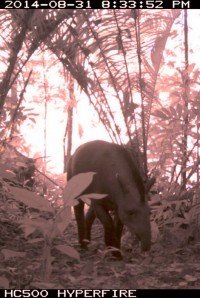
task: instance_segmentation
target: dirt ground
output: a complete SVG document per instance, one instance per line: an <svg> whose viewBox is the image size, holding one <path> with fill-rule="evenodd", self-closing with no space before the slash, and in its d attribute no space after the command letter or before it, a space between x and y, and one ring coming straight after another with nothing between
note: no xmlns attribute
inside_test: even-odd
<svg viewBox="0 0 200 298"><path fill-rule="evenodd" d="M54 288L77 289L185 289L195 289L200 288L200 265L199 261L200 249L200 242L194 240L189 243L182 241L169 231L164 231L162 236L153 244L150 252L145 256L141 254L137 244L133 247L127 240L123 239L122 249L124 256L123 260L114 260L106 253L103 241L102 227L97 220L93 226L92 233L93 242L86 251L78 249L76 225L74 220L68 227L63 238L58 238L54 241L54 245L61 244L67 244L79 251L80 257L80 261L76 260L61 253L52 246L49 268L49 272L45 272L44 268L48 268L47 264L44 265L45 252L44 243L36 241L32 237L31 241L24 237L24 233L16 226L10 223L2 223L0 243L1 247L0 260L0 280L5 279L9 281L9 287L21 289L28 288ZM6 256L6 250L19 252L12 258Z"/></svg>

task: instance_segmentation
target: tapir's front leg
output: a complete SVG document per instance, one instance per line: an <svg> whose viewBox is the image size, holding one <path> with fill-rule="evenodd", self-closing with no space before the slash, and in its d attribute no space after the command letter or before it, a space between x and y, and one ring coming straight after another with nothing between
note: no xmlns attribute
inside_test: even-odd
<svg viewBox="0 0 200 298"><path fill-rule="evenodd" d="M115 246L120 249L121 245L121 237L123 229L123 225L120 219L119 218L117 210L116 209L114 216L114 220L115 234L115 238L116 244Z"/></svg>
<svg viewBox="0 0 200 298"><path fill-rule="evenodd" d="M86 248L87 247L87 243L84 241L86 238L85 220L84 211L84 202L83 202L80 200L78 204L79 205L74 206L74 212L77 223L78 233L79 243L82 248Z"/></svg>
<svg viewBox="0 0 200 298"><path fill-rule="evenodd" d="M99 204L99 202L95 201L93 204L93 209L94 207L95 214L97 217L101 222L104 228L104 237L105 243L107 247L113 247L119 249L119 246L117 246L118 240L117 238L116 240L116 232L114 223L111 216L108 211L108 210L105 209L103 205ZM120 251L114 251L112 252L113 256L114 256L121 259L122 257ZM120 238L119 241L120 243Z"/></svg>
<svg viewBox="0 0 200 298"><path fill-rule="evenodd" d="M94 210L94 208L90 205L88 210L86 214L85 223L86 235L86 239L89 241L91 241L91 231L92 225L96 217Z"/></svg>

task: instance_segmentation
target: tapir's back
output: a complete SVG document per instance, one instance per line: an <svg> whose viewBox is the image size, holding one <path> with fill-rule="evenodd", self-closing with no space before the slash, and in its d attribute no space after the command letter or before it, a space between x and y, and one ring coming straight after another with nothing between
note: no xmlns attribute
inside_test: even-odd
<svg viewBox="0 0 200 298"><path fill-rule="evenodd" d="M120 147L119 145L114 144L99 140L95 140L97 141L92 141L82 145L76 150L73 156L72 163L73 175L76 171L78 172L82 172L95 171L99 173L108 173L108 168L112 167L112 163L120 162L119 160L119 156L117 157L118 152Z"/></svg>
<svg viewBox="0 0 200 298"><path fill-rule="evenodd" d="M96 189L89 190L101 193L106 193L112 196L119 193L119 183L115 176L119 174L122 177L126 184L135 184L136 188L140 187L143 192L143 183L138 171L136 167L133 163L126 150L122 146L104 141L100 140L95 140L82 145L76 150L70 161L68 169L68 180L73 176L80 173L91 172L97 172L97 177L92 186L92 187Z"/></svg>

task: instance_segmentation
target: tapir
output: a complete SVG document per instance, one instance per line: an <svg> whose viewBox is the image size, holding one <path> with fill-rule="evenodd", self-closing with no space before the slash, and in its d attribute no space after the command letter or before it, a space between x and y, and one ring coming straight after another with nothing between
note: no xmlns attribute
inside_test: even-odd
<svg viewBox="0 0 200 298"><path fill-rule="evenodd" d="M136 165L125 148L121 145L116 144L100 140L96 140L84 144L79 147L69 160L67 172L67 180L80 173L92 172L96 172L92 182L82 194L97 193L108 195L101 199L91 199L91 205L85 217L84 212L84 202L80 200L78 204L74 207L74 211L78 229L78 235L80 246L86 248L86 240L90 241L91 227L96 216L103 225L105 245L108 247L114 247L120 249L120 243L123 226L127 226L132 235L136 235L140 241L142 251L149 251L151 244L151 233L149 213L149 208L146 199L146 194L144 182ZM120 257L122 253L113 251L113 255ZM110 213L111 209L114 214L114 220Z"/></svg>

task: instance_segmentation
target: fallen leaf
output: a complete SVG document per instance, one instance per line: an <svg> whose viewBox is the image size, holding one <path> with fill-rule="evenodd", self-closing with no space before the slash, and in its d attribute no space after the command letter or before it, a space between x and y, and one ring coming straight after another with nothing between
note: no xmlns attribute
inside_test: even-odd
<svg viewBox="0 0 200 298"><path fill-rule="evenodd" d="M5 260L7 260L13 257L24 257L26 256L26 252L19 252L7 249L2 249L1 251L4 256Z"/></svg>

